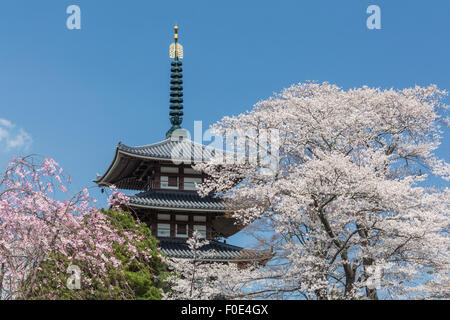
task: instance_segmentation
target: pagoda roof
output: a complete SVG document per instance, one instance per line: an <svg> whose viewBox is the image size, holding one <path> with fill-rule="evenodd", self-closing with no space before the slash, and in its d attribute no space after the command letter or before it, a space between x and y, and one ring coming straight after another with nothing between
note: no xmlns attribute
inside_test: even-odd
<svg viewBox="0 0 450 320"><path fill-rule="evenodd" d="M198 162L206 162L218 155L222 155L223 151L222 150L203 145L186 138L171 137L162 141L152 144L141 146L128 146L119 142L117 150L123 153L126 153L131 155L148 159L184 161L183 160Z"/></svg>
<svg viewBox="0 0 450 320"><path fill-rule="evenodd" d="M203 246L198 249L200 252L198 259L203 261L220 262L242 262L265 261L270 260L274 254L269 250L252 250L220 242L212 239L208 244ZM161 239L159 245L163 253L170 258L189 259L194 259L194 252L189 247L185 240L179 239Z"/></svg>
<svg viewBox="0 0 450 320"><path fill-rule="evenodd" d="M222 199L209 196L201 197L197 192L187 191L150 190L129 197L129 204L133 207L139 207L161 209L186 210L193 210L197 211L201 210L210 211L226 211L226 207L224 202Z"/></svg>
<svg viewBox="0 0 450 320"><path fill-rule="evenodd" d="M114 159L105 173L94 180L99 186L108 186L113 184L122 189L141 190L145 189L145 182L140 181L131 175L143 161L163 161L172 162L175 164L185 163L190 164L207 162L215 157L221 157L225 151L200 144L180 135L173 134L163 141L147 145L139 146L129 146L119 142L116 148Z"/></svg>

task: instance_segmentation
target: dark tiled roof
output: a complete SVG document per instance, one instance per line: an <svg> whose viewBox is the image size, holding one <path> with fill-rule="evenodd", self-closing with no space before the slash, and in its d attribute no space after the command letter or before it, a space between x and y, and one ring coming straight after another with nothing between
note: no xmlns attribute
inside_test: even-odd
<svg viewBox="0 0 450 320"><path fill-rule="evenodd" d="M181 135L173 135L169 138L156 143L142 146L128 146L120 142L117 146L114 158L109 167L103 175L98 175L94 181L100 186L108 186L113 184L121 189L138 190L145 190L147 182L139 179L132 175L141 163L147 161L162 161L167 162L171 161L175 164L187 164L204 163L214 159L220 162L224 161L225 156L230 159L234 159L234 153L227 152L219 149L197 143Z"/></svg>
<svg viewBox="0 0 450 320"><path fill-rule="evenodd" d="M180 160L189 160L197 162L205 162L216 156L220 156L222 151L221 150L199 144L188 139L177 140L173 139L167 139L153 144L141 146L129 146L119 143L118 150L126 152L135 155L144 157L173 160L173 159Z"/></svg>
<svg viewBox="0 0 450 320"><path fill-rule="evenodd" d="M237 261L235 262L244 261L256 261L267 260L272 257L272 252L265 250L251 250L213 240L209 244L204 246L199 249L200 260L207 261ZM187 241L175 239L161 239L159 244L162 251L165 255L171 258L194 259L194 253L189 248L186 242Z"/></svg>
<svg viewBox="0 0 450 320"><path fill-rule="evenodd" d="M150 207L178 208L187 209L194 209L215 210L222 211L226 210L223 200L209 196L201 198L196 192L177 191L155 190L151 190L146 192L145 192L129 197L129 201L131 205L136 205Z"/></svg>

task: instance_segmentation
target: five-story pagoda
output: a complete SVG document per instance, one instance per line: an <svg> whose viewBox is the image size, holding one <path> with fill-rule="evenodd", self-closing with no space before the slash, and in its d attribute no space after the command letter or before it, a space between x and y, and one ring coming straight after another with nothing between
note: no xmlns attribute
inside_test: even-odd
<svg viewBox="0 0 450 320"><path fill-rule="evenodd" d="M174 42L170 47L171 68L170 95L170 117L171 127L166 134L166 139L149 145L133 147L125 145L119 142L112 163L104 174L94 181L101 187L113 185L120 189L142 191L130 197L129 205L139 218L151 228L152 234L158 238L162 251L168 256L174 258L194 258L186 243L186 239L191 236L194 229L211 242L200 250L208 250L208 261L216 261L246 263L254 261L264 261L271 257L271 252L245 249L217 240L221 238L226 238L236 233L241 229L231 217L232 212L221 199L213 196L200 197L196 190L196 184L201 183L205 177L204 173L193 170L192 165L199 162L206 162L218 153L222 155L222 151L189 140L187 131L181 128L183 113L183 91L182 68L183 48L178 41L178 27L174 26Z"/></svg>

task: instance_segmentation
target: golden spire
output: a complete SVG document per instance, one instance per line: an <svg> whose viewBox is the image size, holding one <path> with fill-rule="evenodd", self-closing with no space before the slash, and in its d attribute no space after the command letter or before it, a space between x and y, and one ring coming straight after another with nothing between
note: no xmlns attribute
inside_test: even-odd
<svg viewBox="0 0 450 320"><path fill-rule="evenodd" d="M174 27L174 38L176 42L178 39L178 27L176 24Z"/></svg>
<svg viewBox="0 0 450 320"><path fill-rule="evenodd" d="M183 59L183 49L182 45L178 43L178 29L179 29L177 25L175 25L174 28L174 40L175 42L171 44L169 50L169 54L170 58L172 58L176 60L181 59ZM176 47L176 51L175 49Z"/></svg>

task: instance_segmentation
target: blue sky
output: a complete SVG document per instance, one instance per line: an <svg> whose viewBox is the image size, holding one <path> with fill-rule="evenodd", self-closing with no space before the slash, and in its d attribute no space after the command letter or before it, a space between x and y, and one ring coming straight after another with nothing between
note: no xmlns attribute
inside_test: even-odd
<svg viewBox="0 0 450 320"><path fill-rule="evenodd" d="M309 80L326 81L348 88L365 85L385 88L435 84L450 91L450 18L450 4L449 0L415 1L348 0L268 1L157 1L135 0L122 1L90 0L1 0L0 5L0 119L8 120L9 148L4 138L0 143L0 164L15 154L37 153L52 157L72 176L74 191L90 184L96 173L103 173L112 160L115 147L119 141L129 145L142 145L162 140L168 128L169 70L168 47L172 41L173 26L176 22L180 27L180 40L184 47L185 128L192 130L194 120L202 120L205 128L226 115L238 114L248 109L255 103L292 84ZM82 30L68 30L66 26L66 8L73 3L81 7ZM366 9L370 4L380 5L382 30L369 30L366 26ZM448 129L438 154L448 160L450 135Z"/></svg>

